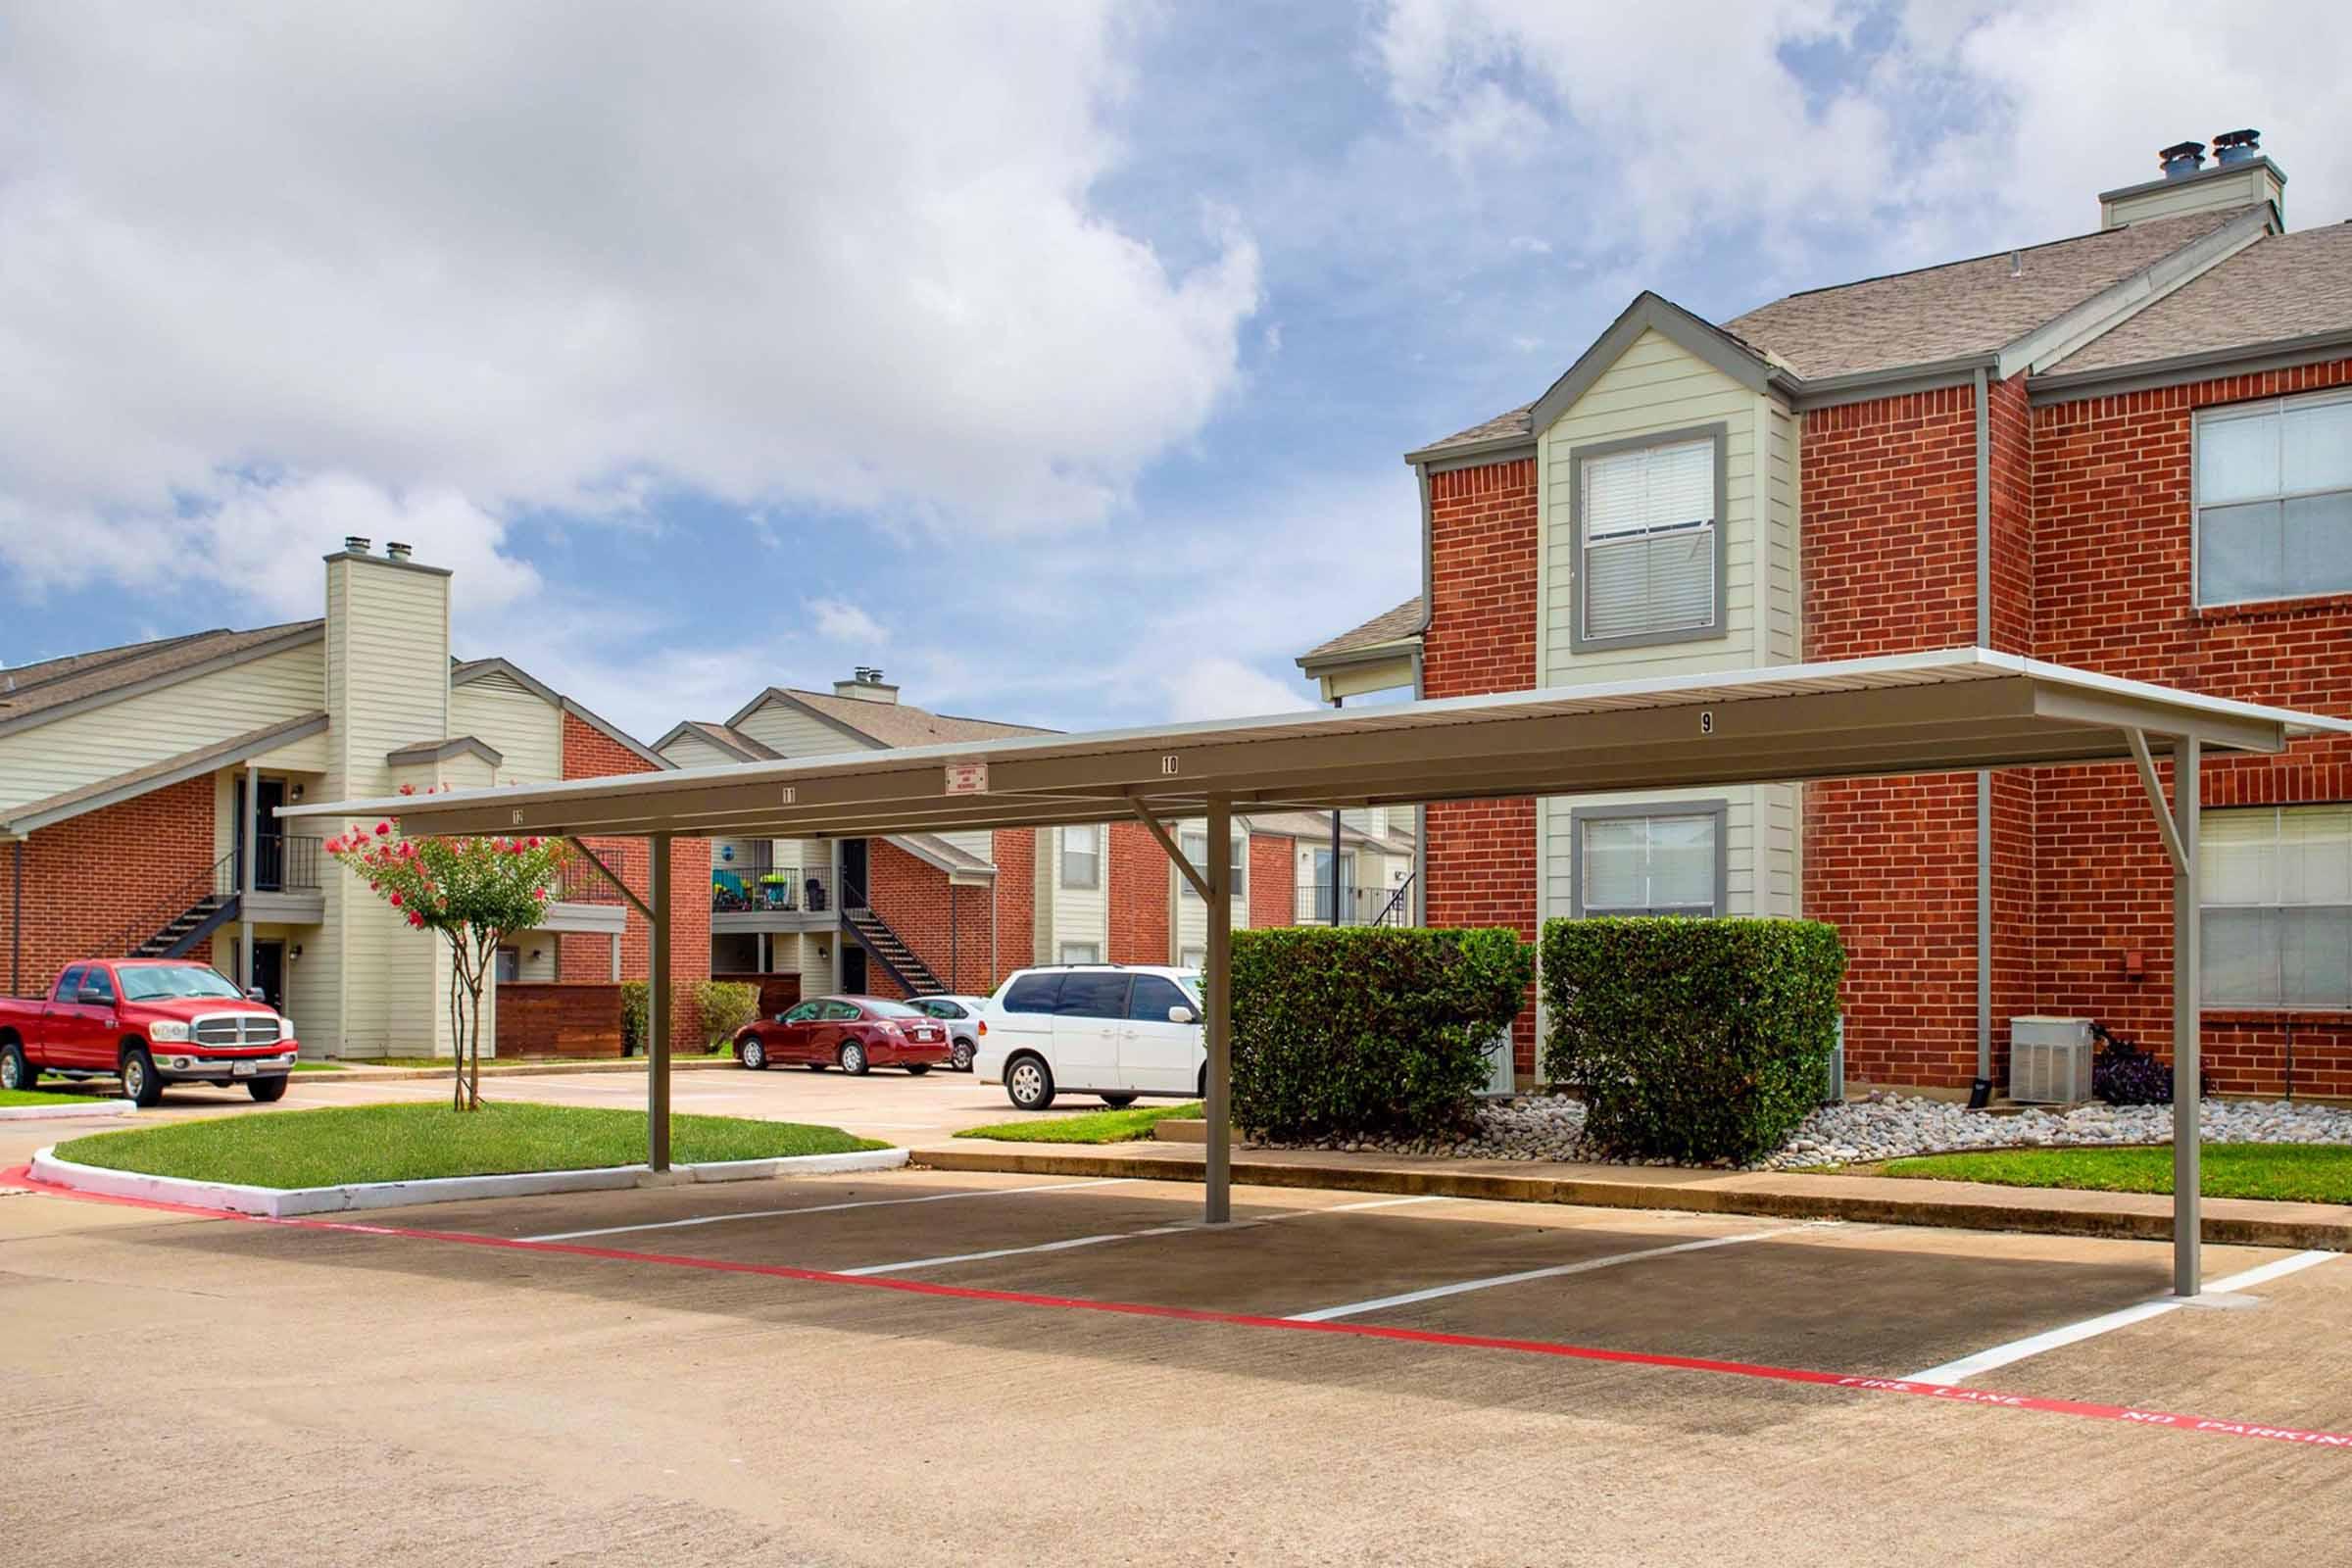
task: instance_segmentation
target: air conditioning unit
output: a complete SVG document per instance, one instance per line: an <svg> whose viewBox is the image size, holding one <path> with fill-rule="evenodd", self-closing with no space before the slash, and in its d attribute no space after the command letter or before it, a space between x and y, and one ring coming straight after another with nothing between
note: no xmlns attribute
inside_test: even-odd
<svg viewBox="0 0 2352 1568"><path fill-rule="evenodd" d="M1823 1104L1842 1103L1844 1100L1845 1062L1845 1019L1841 1013L1838 1018L1835 1045L1828 1060Z"/></svg>
<svg viewBox="0 0 2352 1568"><path fill-rule="evenodd" d="M2090 1019L2039 1016L2012 1017L2010 1097L2014 1102L2033 1103L2072 1103L2089 1101L2092 1095L2093 1039Z"/></svg>

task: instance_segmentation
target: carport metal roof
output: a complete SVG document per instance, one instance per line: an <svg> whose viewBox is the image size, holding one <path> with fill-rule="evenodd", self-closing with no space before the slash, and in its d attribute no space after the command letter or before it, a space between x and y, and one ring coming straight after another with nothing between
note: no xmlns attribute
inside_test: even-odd
<svg viewBox="0 0 2352 1568"><path fill-rule="evenodd" d="M1910 655L1105 732L1028 737L286 808L284 817L399 815L406 831L450 834L836 837L1083 823L1133 813L1144 821L1207 904L1208 1218L1227 1217L1230 921L1225 856L1197 870L1177 853L1166 819L1206 815L1212 842L1226 833L1233 809L1334 808L2135 760L2176 875L2177 1290L2197 1291L2197 1004L2196 780L2203 748L2278 754L2295 737L2352 734L2352 721L2197 695L1973 647ZM668 873L658 854L651 900L641 906L654 925L650 1163L667 1165ZM2148 737L2172 746L2180 804L2167 808Z"/></svg>

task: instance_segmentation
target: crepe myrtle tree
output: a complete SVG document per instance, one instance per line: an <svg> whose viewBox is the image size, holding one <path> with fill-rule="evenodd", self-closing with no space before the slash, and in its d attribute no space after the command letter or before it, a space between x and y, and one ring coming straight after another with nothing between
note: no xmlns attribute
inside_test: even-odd
<svg viewBox="0 0 2352 1568"><path fill-rule="evenodd" d="M415 930L438 933L448 943L454 963L448 1005L456 1054L453 1106L462 1110L480 1107L478 1080L482 998L498 950L510 936L537 927L545 918L552 886L570 854L563 843L538 837L406 837L394 816L369 825L353 822L347 832L325 840L325 852L360 877ZM417 793L412 784L400 793Z"/></svg>

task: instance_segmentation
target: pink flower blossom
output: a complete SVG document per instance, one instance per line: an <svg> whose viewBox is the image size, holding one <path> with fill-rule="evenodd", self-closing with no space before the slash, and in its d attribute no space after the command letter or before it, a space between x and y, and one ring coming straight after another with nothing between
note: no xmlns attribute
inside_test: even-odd
<svg viewBox="0 0 2352 1568"><path fill-rule="evenodd" d="M388 903L395 908L402 906L404 902L403 895L398 892L394 892L389 896Z"/></svg>
<svg viewBox="0 0 2352 1568"><path fill-rule="evenodd" d="M376 825L374 831L376 837L381 838L389 837L392 828L388 821L379 821Z"/></svg>
<svg viewBox="0 0 2352 1568"><path fill-rule="evenodd" d="M411 911L409 918L409 924L414 928L422 928L425 923L424 917L418 912Z"/></svg>

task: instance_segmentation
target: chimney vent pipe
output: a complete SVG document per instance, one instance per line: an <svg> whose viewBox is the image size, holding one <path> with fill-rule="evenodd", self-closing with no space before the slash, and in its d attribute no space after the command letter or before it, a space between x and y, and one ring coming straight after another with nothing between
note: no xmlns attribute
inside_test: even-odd
<svg viewBox="0 0 2352 1568"><path fill-rule="evenodd" d="M2160 150L2159 155L2163 176L2169 179L2179 179L2197 172L2203 167L2204 143L2195 141L2184 141Z"/></svg>

